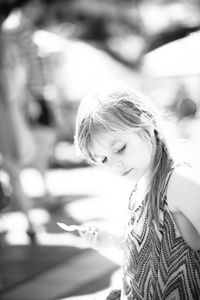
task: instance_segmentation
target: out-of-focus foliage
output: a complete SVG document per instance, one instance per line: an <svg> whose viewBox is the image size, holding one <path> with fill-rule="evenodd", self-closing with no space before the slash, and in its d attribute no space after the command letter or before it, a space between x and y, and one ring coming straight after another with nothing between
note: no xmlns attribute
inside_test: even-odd
<svg viewBox="0 0 200 300"><path fill-rule="evenodd" d="M62 26L63 32L73 38L80 38L91 42L95 42L98 46L103 48L114 57L124 63L130 66L137 66L144 53L168 42L184 36L193 31L199 28L200 24L199 12L200 8L198 1L162 1L132 1L112 0L108 1L90 0L57 1L49 0L50 5L54 16Z"/></svg>
<svg viewBox="0 0 200 300"><path fill-rule="evenodd" d="M200 28L200 2L196 0L187 1L173 0L108 0L35 0L45 2L46 6L45 14L41 19L40 26L50 27L63 36L73 39L81 39L93 44L105 50L116 59L131 67L137 67L144 53L156 48L166 43L185 36L189 33ZM0 9L3 5L11 9L28 0L0 0Z"/></svg>

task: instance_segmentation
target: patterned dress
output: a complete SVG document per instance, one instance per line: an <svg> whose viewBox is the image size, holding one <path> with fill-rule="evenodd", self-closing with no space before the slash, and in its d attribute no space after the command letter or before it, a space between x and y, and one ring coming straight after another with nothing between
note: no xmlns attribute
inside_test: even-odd
<svg viewBox="0 0 200 300"><path fill-rule="evenodd" d="M181 236L179 231L173 219L167 203L166 190L167 185L171 172L167 178L161 201L160 214L159 216L161 225L159 229L154 220L149 226L149 215L148 204L144 203L142 210L136 212L132 212L126 230L124 244L124 249L123 282L123 286L121 299L134 300L195 300L200 299L200 251L195 251L190 248Z"/></svg>

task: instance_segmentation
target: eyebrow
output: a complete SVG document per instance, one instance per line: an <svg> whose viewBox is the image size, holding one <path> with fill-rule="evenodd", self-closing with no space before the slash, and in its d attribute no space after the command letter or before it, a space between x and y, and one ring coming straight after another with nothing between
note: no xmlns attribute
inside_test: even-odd
<svg viewBox="0 0 200 300"><path fill-rule="evenodd" d="M123 144L123 141L121 140L114 140L110 145L112 149L116 144L121 143Z"/></svg>
<svg viewBox="0 0 200 300"><path fill-rule="evenodd" d="M113 147L116 143L120 142L117 140L115 140L111 142L110 146Z"/></svg>

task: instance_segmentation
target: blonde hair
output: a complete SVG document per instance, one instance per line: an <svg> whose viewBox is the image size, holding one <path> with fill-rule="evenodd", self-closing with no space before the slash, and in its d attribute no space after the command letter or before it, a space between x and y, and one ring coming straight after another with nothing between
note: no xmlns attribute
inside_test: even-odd
<svg viewBox="0 0 200 300"><path fill-rule="evenodd" d="M155 220L159 226L159 216L160 200L166 179L168 173L172 166L172 161L162 129L160 118L155 108L149 100L132 91L126 86L117 84L101 89L100 91L92 92L85 97L80 104L76 120L75 141L76 146L88 163L93 164L94 160L93 156L90 150L91 144L95 139L96 134L99 132L108 132L125 131L131 128L136 130L138 134L154 147L153 172L150 189L147 195L150 211L151 220Z"/></svg>

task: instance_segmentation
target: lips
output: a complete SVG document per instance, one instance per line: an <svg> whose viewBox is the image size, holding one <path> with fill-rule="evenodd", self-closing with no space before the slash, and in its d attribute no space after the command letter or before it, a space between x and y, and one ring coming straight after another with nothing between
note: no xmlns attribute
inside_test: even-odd
<svg viewBox="0 0 200 300"><path fill-rule="evenodd" d="M122 174L122 176L125 176L129 174L133 169L132 168Z"/></svg>

